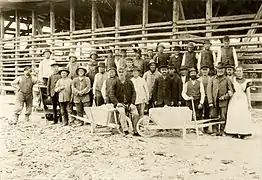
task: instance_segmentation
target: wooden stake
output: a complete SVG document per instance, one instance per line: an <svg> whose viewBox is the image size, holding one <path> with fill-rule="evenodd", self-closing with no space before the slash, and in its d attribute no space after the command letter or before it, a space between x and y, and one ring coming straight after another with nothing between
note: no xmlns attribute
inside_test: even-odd
<svg viewBox="0 0 262 180"><path fill-rule="evenodd" d="M206 30L211 30L212 28L213 27L209 25L211 21L212 17L212 0L207 0L206 3L206 21L207 27L206 25ZM211 31L209 34L209 32L207 33L206 34L207 37L211 37L212 35Z"/></svg>
<svg viewBox="0 0 262 180"><path fill-rule="evenodd" d="M74 0L70 0L70 40L74 40L73 39L72 35L75 30L75 2ZM70 51L74 51L76 49L74 48L72 49L71 47ZM70 44L73 46L76 44L73 42Z"/></svg>
<svg viewBox="0 0 262 180"><path fill-rule="evenodd" d="M18 53L19 48L19 44L18 40L19 42L20 30L20 14L18 10L15 10L15 17L16 29L15 40L16 38L15 47L15 51L16 49L15 54L15 77L19 76L18 75L18 67L19 51Z"/></svg>
<svg viewBox="0 0 262 180"><path fill-rule="evenodd" d="M121 7L120 0L116 0L116 4L115 15L115 39L116 37L115 42L117 43L120 41L116 39L121 35L118 33L118 32L120 25L121 11ZM116 44L115 49L119 49L119 45L117 45Z"/></svg>
<svg viewBox="0 0 262 180"><path fill-rule="evenodd" d="M148 38L143 36L147 34L147 33L146 29L145 31L146 26L148 23L148 0L143 0L143 7L142 22L142 36L143 34L142 41L148 40L146 39ZM145 59L146 49L147 48L146 45L148 44L144 43L143 45L144 47L142 49L142 59Z"/></svg>
<svg viewBox="0 0 262 180"><path fill-rule="evenodd" d="M96 5L97 5L95 0L92 0L92 7L91 22L91 32L94 33L95 31L97 22L95 21L97 20L96 13L97 9ZM95 41L91 41L92 46L94 43L95 45ZM92 35L93 40L95 37L95 35Z"/></svg>
<svg viewBox="0 0 262 180"><path fill-rule="evenodd" d="M179 19L179 4L181 3L180 0L173 0L173 33L175 33L179 30L175 27L177 26L177 22ZM175 35L173 35L173 39L177 39L177 36ZM175 44L177 44L177 42L173 42L173 46Z"/></svg>
<svg viewBox="0 0 262 180"><path fill-rule="evenodd" d="M32 67L33 67L35 66L34 59L36 57L35 53L36 55L36 52L35 47L36 49L34 38L35 40L36 32L36 12L34 11L32 11L32 41L33 39L32 44L32 49L33 53L32 58L33 56L32 61Z"/></svg>
<svg viewBox="0 0 262 180"><path fill-rule="evenodd" d="M55 34L55 7L53 2L51 0L50 3L50 35L52 39L50 47L51 51L53 51L54 42L53 37L54 32Z"/></svg>
<svg viewBox="0 0 262 180"><path fill-rule="evenodd" d="M4 84L5 85L3 81L3 74L2 76L3 70L3 49L4 43L3 45L4 33L4 18L2 9L0 9L0 44L1 42L0 47L0 79L1 83L0 81L0 86L3 88ZM4 89L2 89L1 90L1 94L5 93L4 92Z"/></svg>

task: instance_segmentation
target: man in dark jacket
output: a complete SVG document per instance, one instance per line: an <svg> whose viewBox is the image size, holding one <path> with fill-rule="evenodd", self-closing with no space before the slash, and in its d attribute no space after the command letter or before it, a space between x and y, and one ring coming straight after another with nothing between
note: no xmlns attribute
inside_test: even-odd
<svg viewBox="0 0 262 180"><path fill-rule="evenodd" d="M185 52L184 56L183 54L182 64L180 65L185 66L187 66L189 68L193 68L197 69L197 63L196 52L194 51L194 47L195 48L193 43L191 42L189 42L187 46L187 52Z"/></svg>
<svg viewBox="0 0 262 180"><path fill-rule="evenodd" d="M181 105L182 97L181 95L182 91L183 84L181 79L179 75L178 75L174 66L173 65L169 65L168 67L169 71L169 75L171 78L172 84L173 86L172 85L173 96L172 96L174 103L175 108L176 106L180 106Z"/></svg>
<svg viewBox="0 0 262 180"><path fill-rule="evenodd" d="M174 105L173 96L173 86L171 77L168 75L168 71L167 66L162 66L159 68L162 75L155 80L155 82L153 90L153 99L155 106L160 107L162 107L166 105L168 106L172 106Z"/></svg>
<svg viewBox="0 0 262 180"><path fill-rule="evenodd" d="M164 52L165 46L163 44L159 44L157 47L157 51L158 51L154 57L153 59L157 64L158 67L165 65L166 66L168 65L169 57L170 59L169 54L165 53Z"/></svg>
<svg viewBox="0 0 262 180"><path fill-rule="evenodd" d="M120 68L118 71L119 78L114 77L114 75L112 71L117 71L113 68L111 68L109 72L110 77L106 82L106 99L107 103L113 103L119 113L120 123L125 135L129 135L126 114L125 112L127 111L131 114L133 123L135 126L138 120L139 116L139 115L135 105L136 95L135 91L134 86L131 80L127 79L126 78L126 72L124 68ZM132 128L129 129L133 129L133 126Z"/></svg>
<svg viewBox="0 0 262 180"><path fill-rule="evenodd" d="M169 65L173 65L177 73L178 72L179 72L181 66L182 60L182 56L180 52L181 50L179 46L175 46L177 47L174 47L174 54L172 54L169 61Z"/></svg>

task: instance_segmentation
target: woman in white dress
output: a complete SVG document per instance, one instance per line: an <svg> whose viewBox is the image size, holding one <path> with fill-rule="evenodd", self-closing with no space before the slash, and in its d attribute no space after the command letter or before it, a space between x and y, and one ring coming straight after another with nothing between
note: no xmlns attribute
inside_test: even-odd
<svg viewBox="0 0 262 180"><path fill-rule="evenodd" d="M230 101L229 101L225 131L227 134L231 134L234 135L239 138L244 139L251 135L252 131L252 127L251 114L250 109L251 111L250 91L250 87L249 89L250 84L243 76L243 68L241 67L237 67L235 72L236 78L235 76L232 82L235 91Z"/></svg>

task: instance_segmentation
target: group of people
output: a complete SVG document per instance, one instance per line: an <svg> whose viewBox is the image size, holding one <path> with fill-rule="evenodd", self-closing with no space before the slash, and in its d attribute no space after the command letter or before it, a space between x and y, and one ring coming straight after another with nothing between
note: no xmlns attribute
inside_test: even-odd
<svg viewBox="0 0 262 180"><path fill-rule="evenodd" d="M194 44L189 42L187 46L187 51L182 55L178 46L174 48L171 55L164 52L165 46L160 43L157 47L157 51L154 55L154 50L149 48L146 57L142 59L140 50L134 51L135 55L131 57L127 55L126 50L121 50L119 54L114 54L112 50L108 52L108 57L103 61L98 62L98 56L95 52L91 54L87 67L80 64L74 54L69 54L69 64L65 67L59 67L60 64L51 59L51 51L47 49L43 54L44 58L39 65L39 73L37 79L30 75L30 67L24 68L24 76L19 77L12 83L17 90L17 98L15 116L11 124L16 124L25 102L26 110L25 117L28 122L32 109L32 89L33 85L39 82L46 85L48 98L52 102L53 108L53 124L58 123L58 117L57 106L60 105L60 111L63 124L66 125L73 122L79 125L83 125L83 122L74 120L69 114L73 113L73 104L76 108L77 116L83 117L84 113L84 107L96 106L100 106L104 104L112 104L118 112L120 124L123 130L125 135L130 134L130 128L126 117L127 113L131 116L133 133L137 135L136 126L137 121L151 108L154 107L175 106L188 106L191 110L195 109L196 119L198 120L202 119L217 118L222 121L226 121L226 124L221 126L215 125L211 128L207 127L203 129L203 132L216 135L232 134L237 137L241 138L245 138L251 134L251 119L250 110L251 106L249 89L250 83L243 77L243 68L238 65L235 49L229 45L229 39L226 35L223 40L223 45L217 56L210 49L211 44L207 39L204 43L204 48L198 55L194 50Z"/></svg>

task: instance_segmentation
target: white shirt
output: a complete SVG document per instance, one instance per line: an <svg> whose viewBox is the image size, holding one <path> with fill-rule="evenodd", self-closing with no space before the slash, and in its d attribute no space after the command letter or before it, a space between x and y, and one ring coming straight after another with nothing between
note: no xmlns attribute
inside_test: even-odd
<svg viewBox="0 0 262 180"><path fill-rule="evenodd" d="M136 99L135 104L139 104L148 102L149 100L149 93L146 81L144 81L146 80L140 77L134 78L135 77L131 78L132 83L133 82L136 93Z"/></svg>
<svg viewBox="0 0 262 180"><path fill-rule="evenodd" d="M197 67L199 71L201 67L200 68L201 59L201 55L202 57L201 51L198 56L198 60ZM212 53L213 58L214 62L214 65L218 63L216 63L217 59L216 61L216 56L213 50Z"/></svg>
<svg viewBox="0 0 262 180"><path fill-rule="evenodd" d="M54 60L48 59L44 59L40 62L39 67L39 73L38 75L39 81L42 81L43 78L49 78L49 77L52 73L52 71L51 64L55 62Z"/></svg>
<svg viewBox="0 0 262 180"><path fill-rule="evenodd" d="M200 104L204 104L205 94L204 86L203 85L201 81L200 83L200 92L201 96L200 100ZM190 100L190 97L185 93L187 93L187 89L188 83L187 81L183 86L182 97L186 100ZM196 80L191 80L193 85L196 83Z"/></svg>
<svg viewBox="0 0 262 180"><path fill-rule="evenodd" d="M181 79L184 85L186 82L186 76L181 76Z"/></svg>

